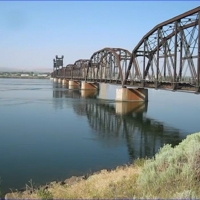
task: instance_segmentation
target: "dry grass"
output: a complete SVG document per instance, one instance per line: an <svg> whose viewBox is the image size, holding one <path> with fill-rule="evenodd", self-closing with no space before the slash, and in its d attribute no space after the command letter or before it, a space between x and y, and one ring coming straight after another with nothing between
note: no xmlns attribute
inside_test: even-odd
<svg viewBox="0 0 200 200"><path fill-rule="evenodd" d="M73 185L69 186L61 186L55 185L51 188L48 190L53 194L54 198L112 198L127 197L130 195L130 191L126 190L125 189L122 193L122 190L124 186L131 188L134 184L136 180L136 178L139 172L139 168L134 168L133 166L129 166L131 167L118 168L115 170L111 171L103 170L99 173L95 174L91 176L86 180L82 180L79 182Z"/></svg>
<svg viewBox="0 0 200 200"><path fill-rule="evenodd" d="M137 179L137 177L140 171L139 167L131 165L132 166L119 167L112 171L102 170L99 172L90 176L85 180L83 179L71 185L67 185L53 184L46 190L36 190L32 193L28 192L20 193L10 193L6 195L6 199L14 198L21 199L27 198L36 199L34 198L46 199L50 197L58 199L69 199L74 198L72 199L82 198L86 199L97 198L126 198L134 196L133 188Z"/></svg>

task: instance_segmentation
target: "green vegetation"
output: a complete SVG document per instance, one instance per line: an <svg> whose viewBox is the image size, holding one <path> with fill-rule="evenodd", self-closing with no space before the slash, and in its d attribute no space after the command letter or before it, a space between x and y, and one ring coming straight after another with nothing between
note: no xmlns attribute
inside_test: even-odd
<svg viewBox="0 0 200 200"><path fill-rule="evenodd" d="M158 197L167 198L195 198L200 197L200 133L195 133L197 134L190 135L177 146L173 148L169 145L165 145L156 155L155 158L146 161L144 165L141 173L138 178L137 183L138 186L143 189L142 195L148 198Z"/></svg>
<svg viewBox="0 0 200 200"><path fill-rule="evenodd" d="M169 145L166 145L158 151L154 158L148 159L137 159L131 166L118 167L114 170L109 171L103 170L90 176L87 178L80 178L76 181L71 183L67 180L64 184L58 183L52 183L46 187L40 188L28 193L27 191L20 193L13 193L7 194L6 198L35 198L46 199L59 198L63 199L76 198L122 198L175 198L177 199L200 198L200 133L197 133L190 135L178 145L173 148Z"/></svg>
<svg viewBox="0 0 200 200"><path fill-rule="evenodd" d="M41 188L37 190L37 194L40 199L53 199L53 195L47 190Z"/></svg>

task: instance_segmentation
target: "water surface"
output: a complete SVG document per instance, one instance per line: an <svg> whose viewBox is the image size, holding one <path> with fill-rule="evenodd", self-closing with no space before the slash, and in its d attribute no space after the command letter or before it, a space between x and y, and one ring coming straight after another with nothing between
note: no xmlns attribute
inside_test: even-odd
<svg viewBox="0 0 200 200"><path fill-rule="evenodd" d="M116 103L114 100L115 90L116 86L106 85L110 97L106 101L98 98L98 94L84 94L78 89L70 89L54 83L49 80L17 79L0 79L0 176L2 181L1 185L2 191L9 191L10 188L23 188L31 179L36 184L43 184L55 180L63 180L73 175L82 175L96 171L104 168L109 169L114 168L119 165L130 163L136 158L141 157L150 157L154 155L160 147L167 143L176 145L189 134L200 130L199 116L200 110L199 100L200 96L198 95L180 92L173 92L158 90L149 90L149 102L145 104Z"/></svg>

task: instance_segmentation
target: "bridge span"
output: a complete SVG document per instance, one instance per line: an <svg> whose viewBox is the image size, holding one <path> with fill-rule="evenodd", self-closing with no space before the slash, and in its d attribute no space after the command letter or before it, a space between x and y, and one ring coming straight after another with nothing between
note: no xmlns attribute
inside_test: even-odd
<svg viewBox="0 0 200 200"><path fill-rule="evenodd" d="M135 100L144 101L148 100L148 88L162 89L176 91L188 91L196 93L200 93L200 21L199 17L200 13L200 7L197 7L161 23L152 28L148 33L144 35L133 50L132 52L122 48L111 48L107 47L93 53L89 59L80 59L71 64L66 65L66 67L63 66L63 56L59 58L58 55L54 60L53 71L51 76L54 80L64 84L75 85L81 85L81 89L98 89L98 83L103 83L118 84L122 86L116 93L116 100L124 101Z"/></svg>

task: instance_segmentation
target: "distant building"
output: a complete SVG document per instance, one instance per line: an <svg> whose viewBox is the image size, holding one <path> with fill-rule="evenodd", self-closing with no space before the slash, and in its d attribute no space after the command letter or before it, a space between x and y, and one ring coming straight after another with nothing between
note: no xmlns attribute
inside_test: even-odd
<svg viewBox="0 0 200 200"><path fill-rule="evenodd" d="M39 77L47 77L49 75L47 74L38 74Z"/></svg>
<svg viewBox="0 0 200 200"><path fill-rule="evenodd" d="M28 74L21 74L21 77L28 77L30 75Z"/></svg>

